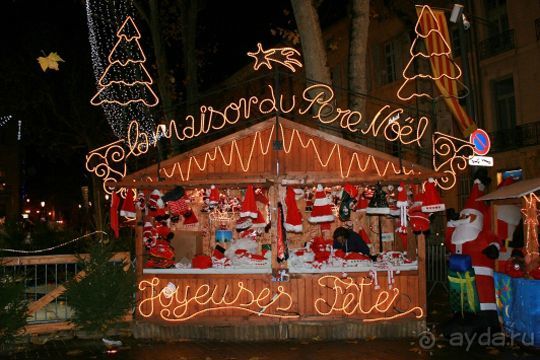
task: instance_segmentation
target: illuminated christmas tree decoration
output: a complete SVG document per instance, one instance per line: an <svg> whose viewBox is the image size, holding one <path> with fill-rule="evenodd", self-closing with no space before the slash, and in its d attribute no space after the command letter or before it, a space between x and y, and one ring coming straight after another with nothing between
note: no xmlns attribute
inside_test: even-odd
<svg viewBox="0 0 540 360"><path fill-rule="evenodd" d="M525 247L526 261L528 264L535 263L539 256L538 229L539 222L538 219L540 212L537 208L537 203L540 202L540 198L532 192L531 194L524 196L525 206L521 211L525 217L524 224L526 232L525 235Z"/></svg>
<svg viewBox="0 0 540 360"><path fill-rule="evenodd" d="M124 106L134 103L141 103L149 107L155 106L159 103L159 99L150 86L154 82L144 66L146 58L139 43L140 33L138 29L130 16L128 16L115 35L119 38L108 56L109 64L98 81L98 85L101 87L96 94L91 100L91 104L97 106L106 103ZM134 76L130 78L126 79L124 73L126 68L131 69ZM119 91L114 91L109 88L117 89ZM135 90L129 89L135 86ZM128 51L135 48L135 51Z"/></svg>
<svg viewBox="0 0 540 360"><path fill-rule="evenodd" d="M294 303L291 296L283 286L277 286L275 294L269 286L256 291L251 290L240 281L236 283L236 287L231 287L227 285L223 289L218 285L204 284L192 289L189 285L182 287L175 284L175 287L160 286L160 279L155 277L150 280L142 280L138 286L139 290L151 294L141 299L138 308L139 314L145 318L157 315L163 320L169 322L183 322L208 312L231 310L250 313L258 316L285 319L296 319L300 315L288 313Z"/></svg>
<svg viewBox="0 0 540 360"><path fill-rule="evenodd" d="M126 1L86 0L86 9L88 32L94 76L97 84L109 63L108 58L117 41L115 34L127 16L134 16L135 10L131 1ZM125 137L130 122L134 119L139 119L140 127L150 133L154 128L154 116L148 107L142 103L136 102L125 106L104 103L100 106L104 112L105 116L115 135L121 138ZM134 46L123 49L117 53L126 58L130 55L135 59L141 59L136 41L126 42ZM140 75L140 68L126 66L122 69L124 78L133 79ZM116 87L108 87L112 98L122 98L121 90ZM136 87L131 87L131 98L142 98L145 94L139 92Z"/></svg>
<svg viewBox="0 0 540 360"><path fill-rule="evenodd" d="M434 81L437 85L442 97L449 97L462 98L468 95L468 89L459 79L462 74L460 67L453 61L451 53L451 48L441 31L441 26L435 15L429 6L425 5L421 8L415 28L416 37L412 43L409 51L411 58L404 68L402 75L405 80L397 92L397 97L403 101L408 101L416 97L418 98L425 97L431 99L434 97L430 94L425 92L417 92L417 86L415 86L416 79L426 79ZM430 59L432 74L413 73L414 62L421 59ZM426 44L426 52L422 49L418 49L422 39ZM466 90L465 94L459 95L457 90L458 86Z"/></svg>
<svg viewBox="0 0 540 360"><path fill-rule="evenodd" d="M302 63L294 57L296 56L300 57L301 56L299 51L291 47L272 48L267 50L263 50L261 43L257 43L257 52L248 52L247 55L255 59L255 63L253 69L256 71L263 65L267 67L268 69L272 69L271 61L282 65L286 67L293 72L297 72L295 66L299 68L303 67Z"/></svg>

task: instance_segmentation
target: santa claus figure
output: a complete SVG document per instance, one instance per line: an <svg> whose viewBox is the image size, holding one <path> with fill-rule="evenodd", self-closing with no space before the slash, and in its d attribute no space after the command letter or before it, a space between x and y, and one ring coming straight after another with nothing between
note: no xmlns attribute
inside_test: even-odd
<svg viewBox="0 0 540 360"><path fill-rule="evenodd" d="M495 262L499 254L500 245L495 235L488 230L484 230L489 226L484 226L484 219L489 210L488 206L482 201L477 201L478 198L484 194L484 186L479 180L475 180L470 196L464 208L460 213L460 218L457 220L450 220L447 225L446 240L446 246L453 255L463 255L461 256L455 256L454 259L461 259L469 257L474 273L479 302L479 310L486 315L486 319L491 318L494 313L484 313L496 311L494 283L493 278ZM452 268L452 256L450 262L450 271Z"/></svg>

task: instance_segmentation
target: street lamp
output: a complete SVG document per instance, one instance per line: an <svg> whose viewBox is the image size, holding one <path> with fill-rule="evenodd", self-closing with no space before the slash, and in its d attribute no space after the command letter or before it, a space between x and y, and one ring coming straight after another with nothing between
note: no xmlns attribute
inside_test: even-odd
<svg viewBox="0 0 540 360"><path fill-rule="evenodd" d="M45 206L45 201L41 201L40 204L43 209Z"/></svg>

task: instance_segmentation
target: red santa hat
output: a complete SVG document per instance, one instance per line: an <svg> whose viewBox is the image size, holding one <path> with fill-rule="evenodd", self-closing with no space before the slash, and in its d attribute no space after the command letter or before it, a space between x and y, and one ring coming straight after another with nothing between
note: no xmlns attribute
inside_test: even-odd
<svg viewBox="0 0 540 360"><path fill-rule="evenodd" d="M289 186L286 191L285 203L287 210L286 219L284 225L286 231L290 232L294 232L298 233L303 231L302 218L301 214L297 206L295 196L296 194L294 190Z"/></svg>
<svg viewBox="0 0 540 360"><path fill-rule="evenodd" d="M268 205L269 201L262 188L258 188L256 189L255 190L255 199L256 201L262 203L260 204Z"/></svg>
<svg viewBox="0 0 540 360"><path fill-rule="evenodd" d="M211 185L210 189L209 200L209 204L211 205L215 205L219 203L220 196L219 191L215 185Z"/></svg>
<svg viewBox="0 0 540 360"><path fill-rule="evenodd" d="M355 210L360 212L364 212L365 213L369 204L369 200L362 194L359 194L356 205Z"/></svg>
<svg viewBox="0 0 540 360"><path fill-rule="evenodd" d="M184 217L183 224L184 225L188 227L193 227L198 225L198 219L192 209L189 209L189 210L183 213L182 216Z"/></svg>
<svg viewBox="0 0 540 360"><path fill-rule="evenodd" d="M358 194L358 190L357 187L354 186L348 183L344 185L343 190L344 191L348 193L351 198L356 198Z"/></svg>
<svg viewBox="0 0 540 360"><path fill-rule="evenodd" d="M423 194L419 191L415 192L413 189L413 203L410 207L408 211L408 219L411 225L412 229L415 233L420 232L424 233L430 230L430 225L429 214L424 213L421 209L423 202Z"/></svg>
<svg viewBox="0 0 540 360"><path fill-rule="evenodd" d="M466 202L464 208L460 213L465 215L472 214L479 216L483 218L488 209L487 205L482 201L477 201L478 198L484 195L485 186L481 182L479 179L476 179L473 184L469 197Z"/></svg>
<svg viewBox="0 0 540 360"><path fill-rule="evenodd" d="M435 180L433 178L429 178L425 185L425 190L423 196L422 211L428 213L443 211L445 210L445 206L440 197L438 192L436 188Z"/></svg>
<svg viewBox="0 0 540 360"><path fill-rule="evenodd" d="M330 200L326 195L323 185L319 184L316 189L315 198L312 211L308 220L311 223L325 223L332 222L336 219L333 213L332 204Z"/></svg>
<svg viewBox="0 0 540 360"><path fill-rule="evenodd" d="M408 201L407 192L405 188L405 186L403 182L400 182L400 184L397 189L398 192L397 197L396 206L399 207L404 207L408 206Z"/></svg>
<svg viewBox="0 0 540 360"><path fill-rule="evenodd" d="M258 229L266 227L266 222L262 214L258 209L257 212L257 218L252 221L252 227L254 228L258 228Z"/></svg>
<svg viewBox="0 0 540 360"><path fill-rule="evenodd" d="M255 198L254 190L252 185L248 185L247 189L246 190L244 199L242 203L240 215L240 217L250 217L254 219L256 219L258 215L258 211L256 203Z"/></svg>
<svg viewBox="0 0 540 360"><path fill-rule="evenodd" d="M136 217L135 196L135 192L132 188L127 191L126 197L123 202L120 211L120 216L124 216L124 217L132 219Z"/></svg>

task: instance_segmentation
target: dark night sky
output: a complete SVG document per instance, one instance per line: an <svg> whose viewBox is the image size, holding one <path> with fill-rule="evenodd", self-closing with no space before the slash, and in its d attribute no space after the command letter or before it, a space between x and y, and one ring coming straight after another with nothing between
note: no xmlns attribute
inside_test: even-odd
<svg viewBox="0 0 540 360"><path fill-rule="evenodd" d="M0 19L3 55L0 59L0 69L3 75L0 79L0 114L12 114L24 121L25 129L24 145L26 164L26 191L31 198L47 200L68 207L80 203L80 185L88 181L89 175L84 168L85 147L66 146L56 139L51 140L46 129L62 130L53 112L44 113L42 104L47 100L54 103L54 111L61 116L69 116L74 107L81 112L87 112L98 118L103 117L102 111L91 106L88 101L96 89L91 64L84 0L54 0L40 1L6 0L1 4ZM210 59L205 59L205 65L200 74L204 87L212 87L250 62L245 52L255 49L258 40L268 45L280 41L270 34L270 29L278 26L295 28L289 0L251 2L208 1L198 17L199 29L197 36L197 47L214 46L217 50ZM43 52L47 54L51 51L57 51L67 62L60 64L60 71L43 73L35 60ZM326 25L344 14L344 1L327 2L321 13L321 22ZM112 131L102 122L103 145L112 139ZM151 53L149 35L140 19L143 37L147 37L145 53ZM75 75L78 85L76 91L67 87L67 81Z"/></svg>

